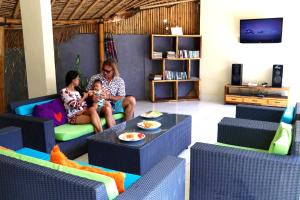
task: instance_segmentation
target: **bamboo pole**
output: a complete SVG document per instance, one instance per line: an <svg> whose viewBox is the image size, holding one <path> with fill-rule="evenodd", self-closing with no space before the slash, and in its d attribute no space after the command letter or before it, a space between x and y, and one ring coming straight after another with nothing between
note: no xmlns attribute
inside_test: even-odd
<svg viewBox="0 0 300 200"><path fill-rule="evenodd" d="M0 29L0 112L5 112L6 110L5 90L5 85L4 72L4 67L5 49L5 30L3 26L1 26Z"/></svg>
<svg viewBox="0 0 300 200"><path fill-rule="evenodd" d="M105 59L104 53L105 51L104 36L104 23L102 20L99 24L99 34L98 32L99 36L99 56L100 65L99 67L101 72L101 68L103 63Z"/></svg>
<svg viewBox="0 0 300 200"><path fill-rule="evenodd" d="M20 1L18 0L15 7L12 17L15 18L17 18L18 13L19 15L20 7Z"/></svg>

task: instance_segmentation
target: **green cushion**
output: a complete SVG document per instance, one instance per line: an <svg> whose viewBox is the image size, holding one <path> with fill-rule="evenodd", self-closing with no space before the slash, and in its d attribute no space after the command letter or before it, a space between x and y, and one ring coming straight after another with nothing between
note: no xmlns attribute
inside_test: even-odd
<svg viewBox="0 0 300 200"><path fill-rule="evenodd" d="M67 141L78 138L80 137L94 132L94 128L92 124L76 125L68 124L64 124L54 128L55 135L55 139L59 141ZM124 116L124 114L123 113L113 114L114 119L118 120L123 118ZM101 123L103 127L106 123L106 122L105 118L101 118Z"/></svg>
<svg viewBox="0 0 300 200"><path fill-rule="evenodd" d="M292 138L292 125L282 122L281 122L272 141L269 149L269 153L271 153L281 155L287 155L291 144Z"/></svg>
<svg viewBox="0 0 300 200"><path fill-rule="evenodd" d="M253 151L267 153L269 152L266 150L253 148L240 146L233 145L229 144L221 143L217 142L216 145L227 147L235 148L240 149Z"/></svg>
<svg viewBox="0 0 300 200"><path fill-rule="evenodd" d="M55 139L59 141L68 141L94 132L94 128L92 124L76 125L68 124L64 124L54 128L55 134Z"/></svg>
<svg viewBox="0 0 300 200"><path fill-rule="evenodd" d="M48 168L55 170L56 170L69 174L92 180L103 183L105 185L107 193L109 199L114 199L119 195L115 181L112 178L99 174L86 171L68 167L56 164L48 161L42 160L28 156L20 154L17 153L12 151L2 150L0 148L0 154L20 160Z"/></svg>

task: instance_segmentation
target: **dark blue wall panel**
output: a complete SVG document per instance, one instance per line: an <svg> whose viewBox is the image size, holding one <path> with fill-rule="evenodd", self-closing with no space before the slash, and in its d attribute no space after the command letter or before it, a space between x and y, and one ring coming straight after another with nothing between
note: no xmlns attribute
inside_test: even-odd
<svg viewBox="0 0 300 200"><path fill-rule="evenodd" d="M74 69L75 59L77 55L81 55L80 56L81 61L80 66L84 74L87 78L99 72L99 50L98 34L80 34L75 36L71 39L65 42L60 44L55 47L56 68L57 90L60 91L65 85L65 76L68 71Z"/></svg>
<svg viewBox="0 0 300 200"><path fill-rule="evenodd" d="M118 64L121 76L124 80L126 85L126 93L129 95L134 95L138 100L145 99L146 95L147 97L149 93L145 93L145 88L149 83L148 79L148 75L152 72L152 61L148 58L150 58L150 37L147 35L114 35L115 45L118 57Z"/></svg>

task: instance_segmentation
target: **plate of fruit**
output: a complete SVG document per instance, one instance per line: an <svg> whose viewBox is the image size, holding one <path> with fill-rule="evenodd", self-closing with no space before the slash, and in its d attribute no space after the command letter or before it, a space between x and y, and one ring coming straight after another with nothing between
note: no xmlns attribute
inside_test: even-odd
<svg viewBox="0 0 300 200"><path fill-rule="evenodd" d="M120 134L118 137L120 140L128 142L134 142L142 140L145 138L145 134L138 132L127 132Z"/></svg>
<svg viewBox="0 0 300 200"><path fill-rule="evenodd" d="M144 120L144 121L137 123L137 126L142 129L147 130L153 130L157 129L161 127L161 123L160 123L156 121L154 121Z"/></svg>
<svg viewBox="0 0 300 200"><path fill-rule="evenodd" d="M150 112L146 112L142 114L141 113L141 117L150 119L157 118L163 115L161 112L157 111L148 111Z"/></svg>

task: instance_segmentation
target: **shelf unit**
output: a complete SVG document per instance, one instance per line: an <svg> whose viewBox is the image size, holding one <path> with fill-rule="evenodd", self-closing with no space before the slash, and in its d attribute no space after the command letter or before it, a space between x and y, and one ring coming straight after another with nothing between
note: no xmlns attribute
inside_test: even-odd
<svg viewBox="0 0 300 200"><path fill-rule="evenodd" d="M231 85L227 84L224 88L224 103L227 104L250 104L266 106L281 107L286 107L288 104L289 88L287 87L276 88L267 86L268 87L258 86L251 86L243 85L239 86L235 85Z"/></svg>
<svg viewBox="0 0 300 200"><path fill-rule="evenodd" d="M155 35L151 35L151 54L150 56L152 60L160 61L160 73L163 77L163 80L150 80L150 99L152 102L163 101L171 101L194 100L200 100L200 69L201 49L202 39L201 35L181 35L177 36L173 35L157 35L153 34ZM187 72L187 80L165 80L165 73L171 65L177 72L181 67L181 71ZM179 58L179 52L181 50L199 51L199 58ZM154 57L154 51L164 52L169 51L174 51L176 58L160 58ZM169 93L169 96L163 96L159 95L160 87L165 89L166 92L163 94ZM178 63L180 66L180 61L182 65L178 68ZM169 85L167 86L163 86L161 85Z"/></svg>

